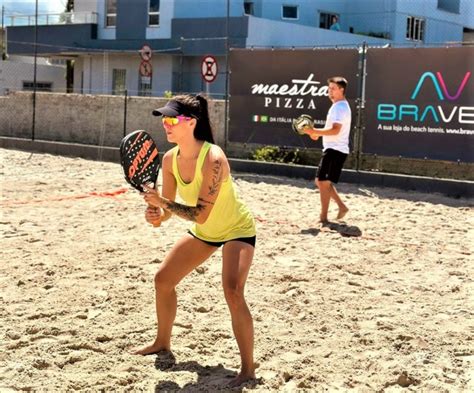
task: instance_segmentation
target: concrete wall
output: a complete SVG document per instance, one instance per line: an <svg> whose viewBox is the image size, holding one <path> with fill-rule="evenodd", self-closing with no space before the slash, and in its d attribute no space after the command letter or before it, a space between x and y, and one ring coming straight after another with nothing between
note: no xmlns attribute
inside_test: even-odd
<svg viewBox="0 0 474 393"><path fill-rule="evenodd" d="M117 0L117 26L116 37L117 39L126 40L140 39L144 40L146 37L146 28L148 25L148 0L135 0L132 2L128 0Z"/></svg>
<svg viewBox="0 0 474 393"><path fill-rule="evenodd" d="M227 15L227 0L201 0L197 1L181 0L174 0L174 7L173 18L201 18L224 17ZM242 16L244 11L243 4L244 0L229 0L229 16ZM162 1L160 5L160 11L168 6L168 1Z"/></svg>
<svg viewBox="0 0 474 393"><path fill-rule="evenodd" d="M465 0L461 0L461 9L460 13L461 15L463 26L471 29L474 29L474 2L472 1Z"/></svg>
<svg viewBox="0 0 474 393"><path fill-rule="evenodd" d="M335 32L330 30L292 24L253 17L249 17L249 28L246 46L249 47L253 46L257 47L272 46L285 46L290 47L294 45L311 47L321 45L327 45L328 42L332 45L359 44L366 42L369 44L378 44L382 45L391 42L381 38L377 38L341 32ZM291 34L282 34L283 31L288 31L291 27Z"/></svg>
<svg viewBox="0 0 474 393"><path fill-rule="evenodd" d="M68 94L37 93L35 139L86 144L113 147L118 147L124 135L124 118L125 106L124 97ZM24 92L17 92L0 98L0 136L31 138L32 132L32 93ZM168 100L160 98L130 97L127 102L126 134L140 128L150 132L161 149L170 147L166 140L161 121L150 114L153 109L164 105ZM224 145L224 101L210 101L209 105L211 121L214 126L214 134L218 144Z"/></svg>

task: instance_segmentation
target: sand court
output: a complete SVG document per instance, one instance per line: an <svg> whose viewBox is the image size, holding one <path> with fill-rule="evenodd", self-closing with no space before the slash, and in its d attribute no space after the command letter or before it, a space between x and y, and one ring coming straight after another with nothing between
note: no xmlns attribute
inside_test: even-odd
<svg viewBox="0 0 474 393"><path fill-rule="evenodd" d="M319 212L319 195L309 181L234 172L238 191L257 219L257 248L245 293L254 318L257 380L240 388L244 390L261 390L398 391L405 387L421 391L440 392L474 390L473 253L474 224L472 200L341 183L337 189L351 210L343 221L321 228L316 224ZM219 251L178 285L178 311L172 338L173 355L140 357L129 355L129 349L149 343L156 334L153 276L170 247L186 232L189 222L175 218L154 229L144 221L144 200L125 183L119 164L1 149L1 175L0 354L0 391L30 390L63 391L76 389L217 391L235 375L240 361L221 285L221 256ZM335 205L330 205L330 219L336 217Z"/></svg>

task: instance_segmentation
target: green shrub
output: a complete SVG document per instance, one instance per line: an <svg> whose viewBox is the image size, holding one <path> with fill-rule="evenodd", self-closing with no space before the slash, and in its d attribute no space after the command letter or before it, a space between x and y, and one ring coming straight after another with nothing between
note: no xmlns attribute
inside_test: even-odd
<svg viewBox="0 0 474 393"><path fill-rule="evenodd" d="M171 99L173 97L173 93L172 92L167 90L167 91L164 92L164 98Z"/></svg>
<svg viewBox="0 0 474 393"><path fill-rule="evenodd" d="M284 163L291 163L296 164L300 163L301 159L299 153L299 149L290 150L286 148L282 148L275 146L266 146L257 149L253 152L252 157L253 159L259 161L273 162Z"/></svg>

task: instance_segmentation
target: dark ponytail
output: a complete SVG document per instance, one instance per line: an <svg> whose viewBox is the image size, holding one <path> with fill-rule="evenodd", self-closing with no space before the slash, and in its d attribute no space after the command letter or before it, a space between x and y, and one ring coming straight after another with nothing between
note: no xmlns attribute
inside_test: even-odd
<svg viewBox="0 0 474 393"><path fill-rule="evenodd" d="M188 94L175 96L173 99L181 104L185 109L182 114L194 117L197 121L194 131L194 135L195 139L208 142L214 144L214 139L209 117L208 106L208 102L206 98L199 94L195 96Z"/></svg>
<svg viewBox="0 0 474 393"><path fill-rule="evenodd" d="M214 139L212 131L212 127L210 123L208 107L208 102L206 98L199 94L196 97L196 99L199 103L199 114L196 126L194 132L194 136L196 139L206 141L214 144Z"/></svg>

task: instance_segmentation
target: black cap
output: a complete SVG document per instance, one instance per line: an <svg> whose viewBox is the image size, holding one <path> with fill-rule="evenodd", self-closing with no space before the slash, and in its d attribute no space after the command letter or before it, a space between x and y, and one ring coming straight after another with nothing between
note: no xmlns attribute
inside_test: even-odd
<svg viewBox="0 0 474 393"><path fill-rule="evenodd" d="M158 108L152 111L153 116L167 116L172 117L180 115L189 116L189 117L198 118L198 116L194 113L192 109L185 105L179 102L174 100L170 100L164 107Z"/></svg>

